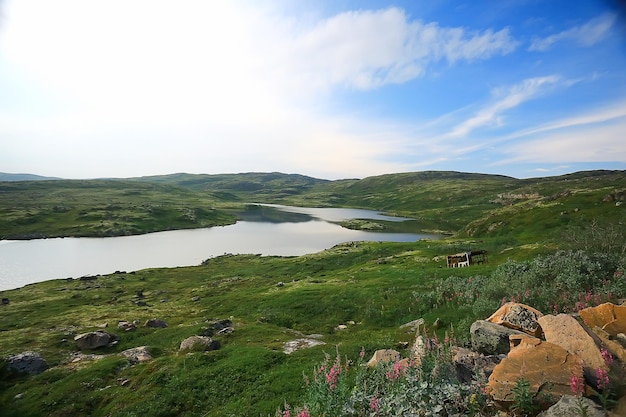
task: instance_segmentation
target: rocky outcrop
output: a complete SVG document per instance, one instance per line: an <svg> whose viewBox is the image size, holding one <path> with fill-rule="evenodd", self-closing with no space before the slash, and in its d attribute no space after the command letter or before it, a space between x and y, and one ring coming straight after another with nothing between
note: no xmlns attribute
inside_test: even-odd
<svg viewBox="0 0 626 417"><path fill-rule="evenodd" d="M542 330L537 321L538 318L543 316L542 313L534 308L524 304L511 302L503 305L494 313L490 317L486 319L486 321L504 326L508 328L521 331L535 337L541 337Z"/></svg>
<svg viewBox="0 0 626 417"><path fill-rule="evenodd" d="M609 303L605 303L594 307L584 309L579 312L580 316L587 326L592 329L597 327L614 337L621 333L626 333L626 306L622 305L620 306Z"/></svg>
<svg viewBox="0 0 626 417"><path fill-rule="evenodd" d="M180 351L207 351L219 349L219 342L218 342L207 336L192 336L183 340L180 345Z"/></svg>
<svg viewBox="0 0 626 417"><path fill-rule="evenodd" d="M463 383L470 383L475 380L477 375L482 380L487 378L492 374L495 367L498 364L507 356L505 355L485 355L478 353L466 348L458 347L453 347L452 350L453 357L452 358L458 380Z"/></svg>
<svg viewBox="0 0 626 417"><path fill-rule="evenodd" d="M6 359L8 369L18 372L33 375L39 374L47 370L49 366L45 359L41 357L39 353L31 351L27 351L19 354L9 356Z"/></svg>
<svg viewBox="0 0 626 417"><path fill-rule="evenodd" d="M597 368L607 369L606 365L599 348L594 339L581 325L576 319L569 315L563 314L555 315L547 315L539 318L539 322L544 332L546 341L560 346L567 351L578 356L582 361L584 371L586 379L595 384L596 372Z"/></svg>
<svg viewBox="0 0 626 417"><path fill-rule="evenodd" d="M513 346L505 359L496 365L489 379L487 390L493 400L506 408L510 407L515 401L514 388L521 378L529 382L529 391L537 398L546 395L557 399L564 395L571 393L570 382L572 376L582 377L582 362L578 357L559 346L527 335L511 337Z"/></svg>
<svg viewBox="0 0 626 417"><path fill-rule="evenodd" d="M509 336L514 335L526 335L526 333L506 327L484 320L478 320L471 325L470 330L470 334L472 349L477 352L487 355L491 355L504 354L508 353L510 349Z"/></svg>
<svg viewBox="0 0 626 417"><path fill-rule="evenodd" d="M97 331L80 334L74 337L78 349L83 350L90 350L95 349L113 344L118 341L118 337L116 335L107 332L103 330L97 330Z"/></svg>

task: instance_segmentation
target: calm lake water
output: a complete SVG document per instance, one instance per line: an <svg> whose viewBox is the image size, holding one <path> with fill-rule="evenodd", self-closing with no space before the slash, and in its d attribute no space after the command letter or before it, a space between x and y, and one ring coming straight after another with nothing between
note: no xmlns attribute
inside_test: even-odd
<svg viewBox="0 0 626 417"><path fill-rule="evenodd" d="M373 219L394 222L404 222L411 219L386 216L370 210L335 208L311 208L265 205L252 207L239 215L244 219L230 226L160 232L134 236L99 238L58 238L21 241L0 240L0 290L13 289L32 283L59 278L76 278L87 275L108 274L118 270L127 272L154 267L170 267L198 265L205 259L227 253L238 254L246 253L281 256L294 256L318 252L340 243L351 241L383 241L408 242L426 238L439 238L435 235L412 233L392 233L357 231L347 229L331 222L353 219Z"/></svg>

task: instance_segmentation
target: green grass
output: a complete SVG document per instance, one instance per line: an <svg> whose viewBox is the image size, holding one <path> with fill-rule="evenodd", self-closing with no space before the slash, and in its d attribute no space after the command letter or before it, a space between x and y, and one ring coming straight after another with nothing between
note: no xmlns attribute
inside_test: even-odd
<svg viewBox="0 0 626 417"><path fill-rule="evenodd" d="M153 269L102 276L93 281L53 280L1 292L11 303L0 306L0 358L28 350L38 351L53 368L34 377L10 374L0 360L0 408L5 416L267 416L286 403L302 404L305 393L303 377L329 353L355 358L363 347L369 355L377 349L396 347L399 342L413 342L414 335L398 328L401 324L423 317L428 331L442 335L453 327L461 342L470 323L498 302L500 296L516 296L528 282L542 281L579 285L578 271L553 277L544 276L537 258L569 245L563 238L565 230L584 226L597 217L623 233L624 206L602 201L609 192L626 188L624 173L579 174L556 179L516 180L512 178L449 173L400 174L369 179L326 182L304 181L298 194L283 193L279 203L311 202L303 205L341 205L374 208L413 217L437 229L458 233L448 238L407 243L349 243L314 254L297 257L264 257L253 255L231 255L208 259L202 266L181 268ZM2 183L0 205L3 215L13 219L35 217L36 221L16 226L10 221L1 222L3 235L65 234L74 229L81 211L92 233L105 233L99 225L103 214L129 218L120 231L183 227L235 219L232 210L243 201L260 201L258 191L229 182L243 178L222 176L220 188L209 191L210 178L181 175L173 185L168 177L158 182L114 181ZM77 350L72 340L76 334L97 329L103 324L120 338L119 344L92 352L108 356L97 362L67 362ZM177 347L184 338L201 333L211 320L231 318L235 332L215 338L222 344L219 350L204 353L180 354ZM489 263L468 268L446 269L445 255L473 249L487 249ZM284 342L312 333L323 335L324 345L287 355L282 352ZM122 350L147 344L155 360L133 366L117 354ZM174 221L183 211L216 206L216 216L185 224ZM533 275L516 278L514 286L505 283L510 260L529 263ZM285 177L247 174L246 181L275 181L263 190L268 200L272 187L285 187ZM154 316L170 324L164 329L143 328L140 324ZM502 193L539 195L505 202L490 202ZM117 329L118 321L139 321L138 329L126 333ZM474 293L476 283L483 283L489 296L457 296L462 291ZM147 306L136 306L139 293ZM338 324L348 324L347 330L336 330ZM432 327L437 318L443 325ZM536 299L548 305L549 299Z"/></svg>

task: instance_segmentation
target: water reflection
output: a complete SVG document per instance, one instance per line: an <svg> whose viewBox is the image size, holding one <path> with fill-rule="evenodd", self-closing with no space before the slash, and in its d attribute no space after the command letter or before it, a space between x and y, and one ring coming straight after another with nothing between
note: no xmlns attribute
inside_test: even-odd
<svg viewBox="0 0 626 417"><path fill-rule="evenodd" d="M294 256L317 252L346 241L387 241L408 242L426 238L435 238L439 236L416 233L391 233L350 230L331 222L355 218L378 219L397 222L402 221L368 210L296 208L281 206L258 206L249 208L241 216L242 220L231 226L161 232L135 236L99 238L64 238L23 241L0 241L0 290L20 287L27 284L51 279L110 273L120 270L131 271L153 267L169 267L198 265L205 259L227 253L246 253L281 256Z"/></svg>

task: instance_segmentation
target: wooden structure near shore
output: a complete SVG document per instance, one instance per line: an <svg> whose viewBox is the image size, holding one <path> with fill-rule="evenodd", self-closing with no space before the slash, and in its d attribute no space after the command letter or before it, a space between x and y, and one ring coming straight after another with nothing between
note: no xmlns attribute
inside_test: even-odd
<svg viewBox="0 0 626 417"><path fill-rule="evenodd" d="M485 250L474 250L455 254L447 256L447 267L450 268L464 267L487 262L487 256Z"/></svg>

